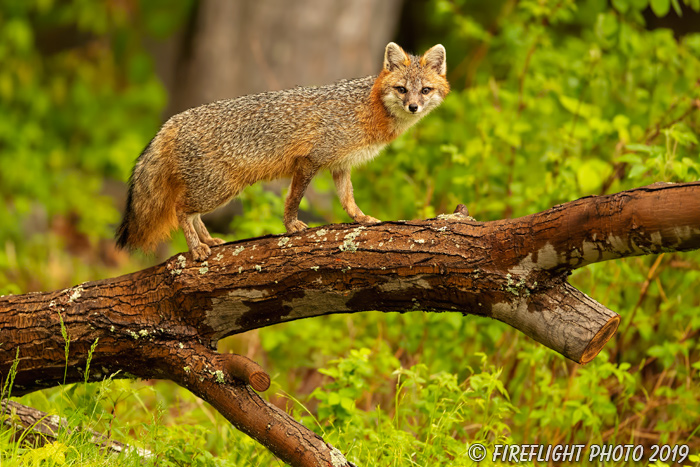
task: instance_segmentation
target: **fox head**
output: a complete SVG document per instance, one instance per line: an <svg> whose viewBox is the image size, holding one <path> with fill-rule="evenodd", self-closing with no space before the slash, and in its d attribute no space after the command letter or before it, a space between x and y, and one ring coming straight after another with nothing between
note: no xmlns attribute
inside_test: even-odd
<svg viewBox="0 0 700 467"><path fill-rule="evenodd" d="M449 91L449 84L446 78L446 52L444 47L440 44L433 46L420 57L408 54L396 44L392 42L386 46L382 73L379 77L382 83L382 99L386 107L396 118L413 121L425 115L440 104Z"/></svg>

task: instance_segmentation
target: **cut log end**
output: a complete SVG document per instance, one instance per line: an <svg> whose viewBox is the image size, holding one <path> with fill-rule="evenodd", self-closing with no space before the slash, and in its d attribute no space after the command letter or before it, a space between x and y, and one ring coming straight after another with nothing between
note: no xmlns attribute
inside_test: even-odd
<svg viewBox="0 0 700 467"><path fill-rule="evenodd" d="M261 392L266 391L270 386L271 380L269 375L265 372L259 371L251 374L249 379L249 383L254 390Z"/></svg>
<svg viewBox="0 0 700 467"><path fill-rule="evenodd" d="M606 344L610 340L617 330L620 322L620 316L613 316L600 329L591 340L581 356L579 364L585 364L594 359Z"/></svg>
<svg viewBox="0 0 700 467"><path fill-rule="evenodd" d="M235 354L225 354L220 357L224 360L224 368L231 376L246 383L251 385L257 391L266 391L270 385L271 378L258 364L244 356Z"/></svg>

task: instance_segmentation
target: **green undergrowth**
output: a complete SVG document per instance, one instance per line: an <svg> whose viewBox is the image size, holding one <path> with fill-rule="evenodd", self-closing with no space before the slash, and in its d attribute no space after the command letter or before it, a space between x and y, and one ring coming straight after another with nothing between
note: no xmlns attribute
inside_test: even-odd
<svg viewBox="0 0 700 467"><path fill-rule="evenodd" d="M633 367L634 355L615 364L614 342L591 363L582 367L566 360L498 322L452 314L368 314L320 318L319 328L292 323L261 334L261 343L274 371L272 388L263 396L294 413L295 417L339 448L357 465L472 465L466 454L470 443L481 442L491 450L495 444L512 443L541 444L645 444L637 432L658 433L658 444L693 444L698 435L697 363L690 363L687 355L696 343L662 338L663 328L648 338L665 344L649 345L640 360L647 363L643 368ZM204 466L279 465L265 449L238 431L209 406L171 383L113 379L100 383L72 385L34 393L18 399L23 403L68 419L55 442L37 449L13 440L7 427L0 434L0 458L4 465L142 465L136 451L123 455L106 454L97 449L84 430L93 430L150 452L154 465L199 465ZM330 338L336 345L329 349L317 340L319 330L357 327L367 325L361 335ZM650 318L642 306L637 313L642 324ZM289 342L309 342L308 346L293 345ZM370 323L382 323L371 332ZM698 465L689 459L684 465ZM329 357L316 356L321 350Z"/></svg>

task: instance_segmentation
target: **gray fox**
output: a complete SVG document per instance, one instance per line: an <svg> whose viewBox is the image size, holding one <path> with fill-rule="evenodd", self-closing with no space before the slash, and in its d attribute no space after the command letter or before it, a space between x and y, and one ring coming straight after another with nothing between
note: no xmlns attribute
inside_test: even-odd
<svg viewBox="0 0 700 467"><path fill-rule="evenodd" d="M221 244L223 240L211 237L199 216L227 203L247 186L259 181L291 176L291 184L285 203L284 224L288 232L300 231L308 227L297 218L299 204L311 179L323 168L331 171L342 206L352 219L364 224L381 222L363 213L355 203L350 176L352 167L373 159L383 147L440 104L450 90L446 77L446 51L442 45L435 45L419 57L410 55L393 42L386 46L382 70L379 75L339 81L334 84L316 87L302 87L218 101L187 110L170 118L161 128L138 158L130 178L126 209L123 220L116 233L117 245L122 248L151 250L180 225L194 260L201 261L210 256L210 247Z"/></svg>

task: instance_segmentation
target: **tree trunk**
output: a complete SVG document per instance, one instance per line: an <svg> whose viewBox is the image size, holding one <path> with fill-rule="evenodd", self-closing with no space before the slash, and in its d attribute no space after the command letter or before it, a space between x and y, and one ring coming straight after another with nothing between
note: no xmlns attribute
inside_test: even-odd
<svg viewBox="0 0 700 467"><path fill-rule="evenodd" d="M217 354L216 343L222 337L286 321L334 313L348 313L371 310L406 312L416 310L473 314L499 319L576 362L585 363L593 359L618 328L620 317L565 282L571 270L596 262L624 257L700 248L700 182L681 184L658 184L607 196L582 198L527 217L482 223L468 217L462 205L455 214L422 221L388 222L370 226L338 224L287 235L269 236L230 243L214 248L208 262L193 262L188 254L180 254L159 265L121 277L85 283L64 290L0 298L0 375L7 378L16 360L13 396L62 383L67 363L66 382L82 381L91 344L98 342L91 359L89 381L97 381L118 371L141 378L171 379L206 400L234 424L293 466L352 465L337 451L285 413L263 401L245 382L262 391L267 388L270 379L257 365L240 356ZM70 340L68 362L64 353L66 338Z"/></svg>
<svg viewBox="0 0 700 467"><path fill-rule="evenodd" d="M202 0L196 4L191 21L182 32L165 43L153 44L152 49L162 77L172 98L166 114L170 116L191 107L221 99L297 86L329 84L339 79L366 76L380 72L384 47L393 36L400 14L401 0L352 0L338 1L316 0L258 0L254 1Z"/></svg>

